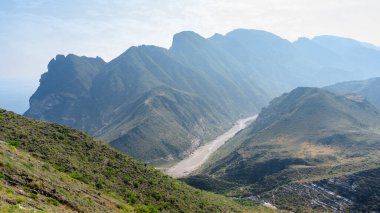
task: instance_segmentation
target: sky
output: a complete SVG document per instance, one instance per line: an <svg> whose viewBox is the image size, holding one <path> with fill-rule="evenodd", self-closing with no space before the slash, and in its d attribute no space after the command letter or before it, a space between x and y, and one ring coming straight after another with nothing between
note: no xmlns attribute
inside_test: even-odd
<svg viewBox="0 0 380 213"><path fill-rule="evenodd" d="M215 33L224 34L237 28L259 29L269 31L291 41L295 40L299 37L312 37L318 35L334 35L353 38L357 40L364 41L380 46L380 32L379 28L380 14L380 0L374 0L233 0L93 0L89 1L77 0L0 0L0 107L20 113L24 112L28 107L28 100L38 86L40 75L47 71L47 63L58 54L65 54L73 53L77 55L99 56L108 61L116 57L132 45L151 44L168 48L171 44L172 38L175 33L186 30L194 31L205 37L211 36Z"/></svg>

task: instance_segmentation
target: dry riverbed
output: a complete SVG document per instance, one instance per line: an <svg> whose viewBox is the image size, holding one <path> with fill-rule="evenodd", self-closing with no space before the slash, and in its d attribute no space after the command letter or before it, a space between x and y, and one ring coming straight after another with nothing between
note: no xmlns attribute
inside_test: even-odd
<svg viewBox="0 0 380 213"><path fill-rule="evenodd" d="M254 121L257 117L257 115L254 116L238 120L234 126L226 132L218 137L212 141L198 148L191 154L187 157L169 168L163 169L163 172L173 177L184 177L195 171L197 169L204 163L205 163L210 156L227 141L233 137L236 133L247 127L248 124Z"/></svg>

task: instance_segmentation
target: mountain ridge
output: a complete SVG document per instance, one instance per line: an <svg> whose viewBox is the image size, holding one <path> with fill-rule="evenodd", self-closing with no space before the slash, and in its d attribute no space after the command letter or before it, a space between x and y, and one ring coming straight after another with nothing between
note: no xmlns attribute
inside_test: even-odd
<svg viewBox="0 0 380 213"><path fill-rule="evenodd" d="M174 162L184 157L183 153L190 153L193 148L193 140L199 140L201 145L224 131L240 118L256 113L273 98L297 86L325 86L343 80L351 80L357 78L359 72L364 69L363 76L373 77L380 66L376 61L380 55L375 49L369 49L365 46L355 46L354 52L361 52L369 55L370 59L349 52L334 50L335 47L325 48L325 41L314 42L311 38L303 42L290 42L274 34L265 31L239 29L226 34L205 38L194 32L186 31L174 35L172 45L169 49L148 45L131 47L119 56L107 63L98 59L75 58L77 63L84 66L72 66L73 55L67 56L60 66L48 66L48 72L43 75L40 86L30 100L30 109L24 114L29 117L61 123L84 131L111 144L117 144L118 148L135 157L146 162L157 162L172 155ZM188 119L190 127L179 121L175 112L170 113L163 103L163 96L155 96L161 99L161 103L149 110L143 110L146 96L163 87L184 98L171 99L171 104L181 111L185 111L196 119ZM152 148L152 153L136 152L131 151L130 143ZM155 114L165 114L166 119L156 119ZM61 69L67 76L55 75ZM189 107L190 100L196 100L190 97L196 97L197 101ZM143 122L153 119L154 126ZM86 61L100 61L93 66ZM140 129L139 133L128 131L134 128ZM336 60L330 60L329 54L335 55ZM205 129L205 131L192 132L195 129ZM160 150L155 150L153 144L157 144ZM50 92L46 94L44 88L50 88ZM161 135L152 139L149 135ZM139 118L139 120L128 119L131 117ZM165 130L159 128L164 126L168 128ZM166 135L158 134L167 131ZM93 75L88 75L90 69ZM74 74L67 71L74 70ZM208 112L201 113L204 109Z"/></svg>

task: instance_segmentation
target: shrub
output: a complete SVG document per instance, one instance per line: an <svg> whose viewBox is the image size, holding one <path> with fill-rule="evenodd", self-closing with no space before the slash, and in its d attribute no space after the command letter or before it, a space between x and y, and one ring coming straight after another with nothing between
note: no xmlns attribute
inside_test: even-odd
<svg viewBox="0 0 380 213"><path fill-rule="evenodd" d="M7 139L6 138L5 142L12 146L17 147L20 145L20 142L15 140Z"/></svg>
<svg viewBox="0 0 380 213"><path fill-rule="evenodd" d="M127 200L128 204L133 205L139 200L140 196L140 195L134 192L130 192L128 193L127 194Z"/></svg>
<svg viewBox="0 0 380 213"><path fill-rule="evenodd" d="M17 197L15 200L16 202L20 204L20 203L24 203L25 201L26 200L20 197Z"/></svg>
<svg viewBox="0 0 380 213"><path fill-rule="evenodd" d="M86 178L80 173L76 171L71 173L70 172L70 177L74 178L75 179L79 180L85 183L89 183L89 180Z"/></svg>
<svg viewBox="0 0 380 213"><path fill-rule="evenodd" d="M47 164L43 164L42 167L42 169L46 171L50 171L49 166Z"/></svg>
<svg viewBox="0 0 380 213"><path fill-rule="evenodd" d="M58 170L59 171L64 171L65 169L65 167L61 165L56 165L55 167L54 165L54 169Z"/></svg>
<svg viewBox="0 0 380 213"><path fill-rule="evenodd" d="M131 211L129 207L128 209L125 205L121 204L117 204L116 207L124 212L130 212Z"/></svg>
<svg viewBox="0 0 380 213"><path fill-rule="evenodd" d="M59 201L53 198L49 197L47 199L46 197L46 202L48 202L50 204L57 206L59 205Z"/></svg>
<svg viewBox="0 0 380 213"><path fill-rule="evenodd" d="M140 184L139 183L138 181L133 181L133 186L136 188L138 188Z"/></svg>
<svg viewBox="0 0 380 213"><path fill-rule="evenodd" d="M123 181L125 184L129 184L132 179L131 178L131 177L126 175L126 176L123 177Z"/></svg>
<svg viewBox="0 0 380 213"><path fill-rule="evenodd" d="M159 193L161 192L155 191L154 190L151 194L151 196L157 200L157 201L162 199L163 196Z"/></svg>
<svg viewBox="0 0 380 213"><path fill-rule="evenodd" d="M29 193L29 197L33 199L37 199L38 197L38 195L34 193Z"/></svg>
<svg viewBox="0 0 380 213"><path fill-rule="evenodd" d="M148 205L149 206L145 205L139 205L135 207L135 211L139 213L158 213L158 210L152 206Z"/></svg>
<svg viewBox="0 0 380 213"><path fill-rule="evenodd" d="M95 187L98 189L103 189L105 183L103 182L105 181L98 181L97 183L96 181Z"/></svg>

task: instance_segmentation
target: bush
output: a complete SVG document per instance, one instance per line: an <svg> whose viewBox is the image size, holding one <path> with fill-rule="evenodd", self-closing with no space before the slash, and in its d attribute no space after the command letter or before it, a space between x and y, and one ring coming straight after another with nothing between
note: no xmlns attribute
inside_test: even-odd
<svg viewBox="0 0 380 213"><path fill-rule="evenodd" d="M124 212L131 212L131 209L122 204L117 204L116 207Z"/></svg>
<svg viewBox="0 0 380 213"><path fill-rule="evenodd" d="M65 169L65 167L61 165L56 165L55 167L54 165L54 169L58 170L59 171L64 171Z"/></svg>
<svg viewBox="0 0 380 213"><path fill-rule="evenodd" d="M89 183L89 180L86 178L80 173L76 171L71 173L70 172L70 177L74 178L75 179L79 180L85 183Z"/></svg>
<svg viewBox="0 0 380 213"><path fill-rule="evenodd" d="M97 183L96 181L95 187L98 189L103 189L105 183L103 182L105 181L98 181Z"/></svg>
<svg viewBox="0 0 380 213"><path fill-rule="evenodd" d="M59 201L53 198L49 197L47 199L46 197L46 202L48 202L50 204L57 206L59 205Z"/></svg>
<svg viewBox="0 0 380 213"><path fill-rule="evenodd" d="M34 193L29 193L29 197L33 199L37 199L38 197L38 195Z"/></svg>
<svg viewBox="0 0 380 213"><path fill-rule="evenodd" d="M134 205L136 202L137 204L137 202L141 196L141 195L138 194L134 192L131 192L127 193L127 203L131 205Z"/></svg>
<svg viewBox="0 0 380 213"><path fill-rule="evenodd" d="M161 192L155 191L151 193L151 196L157 200L157 201L161 200L163 196L159 193Z"/></svg>
<svg viewBox="0 0 380 213"><path fill-rule="evenodd" d="M6 138L5 142L12 146L17 147L20 145L20 142L15 140L7 139Z"/></svg>
<svg viewBox="0 0 380 213"><path fill-rule="evenodd" d="M20 197L17 197L15 200L16 202L20 204L20 203L24 203L25 201L26 200Z"/></svg>
<svg viewBox="0 0 380 213"><path fill-rule="evenodd" d="M158 210L152 206L143 205L139 205L135 207L135 211L139 213L158 213Z"/></svg>

